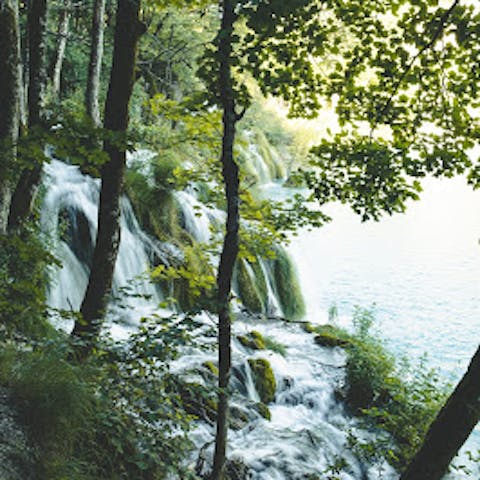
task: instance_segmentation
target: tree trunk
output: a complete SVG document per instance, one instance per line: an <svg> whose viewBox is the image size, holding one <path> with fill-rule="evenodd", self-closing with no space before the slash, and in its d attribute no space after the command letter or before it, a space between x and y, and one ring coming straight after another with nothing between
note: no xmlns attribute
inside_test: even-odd
<svg viewBox="0 0 480 480"><path fill-rule="evenodd" d="M472 359L467 371L430 427L422 446L402 476L400 480L438 480L442 478L454 457L465 442L480 419L480 347Z"/></svg>
<svg viewBox="0 0 480 480"><path fill-rule="evenodd" d="M28 123L29 129L40 129L42 125L45 99L46 76L46 47L47 0L30 0L28 15L29 71L28 102ZM21 174L12 199L8 224L10 228L14 229L21 225L30 213L37 190L40 182L42 169L42 162L37 158L31 160L32 164L31 168L25 169Z"/></svg>
<svg viewBox="0 0 480 480"><path fill-rule="evenodd" d="M233 4L232 0L223 0L222 28L218 37L219 44L220 76L221 99L223 110L223 130L221 162L227 201L227 211L226 232L217 276L218 296L218 313L219 317L218 332L219 391L218 398L217 425L213 470L211 476L211 480L224 480L228 426L228 408L229 394L228 389L231 364L231 320L230 299L232 275L238 251L239 211L239 182L238 167L233 156L233 151L236 119L231 67L232 61L232 40L235 17Z"/></svg>
<svg viewBox="0 0 480 480"><path fill-rule="evenodd" d="M1 107L0 116L0 143L2 155L2 162L0 166L0 235L6 234L9 212L13 188L11 175L16 157L16 145L19 127L19 88L20 84L19 73L20 56L19 45L18 0L6 0L0 2L0 103Z"/></svg>
<svg viewBox="0 0 480 480"><path fill-rule="evenodd" d="M69 28L69 23L71 14L72 4L72 0L63 0L63 5L60 12L59 17L56 48L56 53L51 68L52 94L56 99L60 93L61 75L65 53Z"/></svg>
<svg viewBox="0 0 480 480"><path fill-rule="evenodd" d="M143 32L143 26L139 20L140 0L118 0L114 44L114 50L109 89L106 102L104 126L107 131L116 134L115 142L107 140L104 148L109 156L109 161L103 165L101 175L102 181L101 186L97 237L88 286L81 307L81 314L83 321L76 321L72 335L83 339L85 343L80 349L80 356L86 356L94 346L98 336L110 293L120 240L120 203L126 159L126 151L125 144L117 139L126 133L129 120L128 109L134 83L137 45L139 37Z"/></svg>
<svg viewBox="0 0 480 480"><path fill-rule="evenodd" d="M100 85L101 70L103 53L104 21L105 13L105 0L95 0L92 21L90 57L86 93L86 112L93 121L95 125L100 126L100 121L99 104L98 100Z"/></svg>

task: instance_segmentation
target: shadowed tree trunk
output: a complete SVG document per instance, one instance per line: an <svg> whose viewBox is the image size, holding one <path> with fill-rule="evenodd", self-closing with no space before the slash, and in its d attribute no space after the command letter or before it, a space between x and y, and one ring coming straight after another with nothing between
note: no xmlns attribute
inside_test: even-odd
<svg viewBox="0 0 480 480"><path fill-rule="evenodd" d="M88 286L81 307L81 314L83 321L76 321L72 335L83 339L86 343L80 348L82 357L87 355L96 342L111 289L114 269L117 257L120 240L120 203L126 159L126 150L124 142L117 139L126 135L129 120L128 109L134 83L137 45L139 37L143 32L143 26L139 20L140 0L118 0L115 31L113 60L109 88L106 101L104 126L106 130L115 135L116 141L106 139L104 148L109 156L109 161L103 165L101 175L101 186L97 236Z"/></svg>
<svg viewBox="0 0 480 480"><path fill-rule="evenodd" d="M13 189L12 168L16 158L16 144L18 136L19 114L19 90L21 82L19 69L20 59L19 45L18 2L14 0L0 1L0 103L1 107L0 116L0 149L2 156L0 167L0 235L6 234L9 212Z"/></svg>
<svg viewBox="0 0 480 480"><path fill-rule="evenodd" d="M47 0L30 0L28 15L29 84L28 89L28 123L29 129L40 129L42 124L45 96L46 78L46 38ZM9 218L9 228L17 228L27 218L30 213L40 181L42 168L42 163L40 159L31 159L32 167L22 171L12 199Z"/></svg>
<svg viewBox="0 0 480 480"><path fill-rule="evenodd" d="M468 369L430 427L423 444L402 476L400 480L438 480L442 478L454 457L470 435L480 418L480 347L472 359Z"/></svg>
<svg viewBox="0 0 480 480"><path fill-rule="evenodd" d="M63 2L59 16L57 37L56 50L51 69L52 91L53 96L57 97L60 93L61 77L62 68L64 59L69 29L69 23L71 14L72 2L71 0L63 0Z"/></svg>
<svg viewBox="0 0 480 480"><path fill-rule="evenodd" d="M233 0L224 0L221 31L218 38L219 44L220 76L220 93L223 110L223 130L221 162L227 201L227 213L226 232L217 276L218 296L218 341L219 385L217 423L214 460L211 480L224 480L228 426L228 408L229 394L228 389L231 365L231 318L230 301L232 274L238 251L239 211L239 182L238 167L233 157L236 117L231 67L232 61L232 40L235 17L233 4Z"/></svg>
<svg viewBox="0 0 480 480"><path fill-rule="evenodd" d="M105 0L95 0L92 19L91 40L90 56L85 100L87 113L96 126L100 125L100 118L98 98L99 94L103 49L104 28L105 6Z"/></svg>

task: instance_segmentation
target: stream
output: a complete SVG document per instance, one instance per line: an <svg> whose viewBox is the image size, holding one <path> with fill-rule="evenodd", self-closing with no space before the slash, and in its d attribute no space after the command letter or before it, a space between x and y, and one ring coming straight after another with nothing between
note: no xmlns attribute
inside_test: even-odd
<svg viewBox="0 0 480 480"><path fill-rule="evenodd" d="M368 307L375 303L379 328L394 353L417 358L426 351L432 366L439 367L445 378L457 381L478 344L480 289L478 281L480 277L480 196L455 181L431 182L421 202L412 206L406 215L393 217L376 224L362 224L343 207L333 206L329 213L335 218L333 223L318 231L303 231L293 239L288 249L296 263L307 306L307 321L325 324L328 310L335 303L339 314L339 322L348 328L354 305ZM248 466L248 477L257 480L296 480L325 477L330 466L340 457L346 466L338 478L342 480L394 479L399 477L389 465L366 465L346 447L349 430L364 439L369 437L336 399L335 390L343 381L344 354L341 350L319 347L299 325L255 319L240 312L234 326L233 357L233 405L247 413L249 420L244 427L230 432L228 456ZM81 174L78 168L53 159L45 169L46 192L41 216L43 228L54 240L54 249L64 266L53 273L48 304L57 309L78 310L86 286L96 228L99 181ZM144 274L155 256L165 262L179 254L172 245L155 241L141 230L127 198L122 200L122 238L114 279L114 295L121 296L125 286L141 296L129 297L121 318L113 305L116 322L110 325L114 335L126 336L141 316L155 311L164 294L149 282ZM261 358L270 361L277 384L275 399L270 405L271 422L257 415L250 406L260 399L253 383L248 358ZM189 192L179 192L186 227L196 239L208 240L209 222L222 217L218 212L203 210ZM286 356L270 351L253 351L243 346L236 337L254 329L286 346ZM180 371L216 358L212 352L191 350L171 366ZM211 444L214 436L214 425L199 421L192 433L192 439L199 450ZM289 193L278 184L270 183L263 188L267 196L280 197ZM476 431L464 449L480 449L480 435ZM457 473L448 478L479 478L478 469L473 477ZM60 219L68 218L70 227L62 231ZM72 326L63 322L60 327L68 330Z"/></svg>

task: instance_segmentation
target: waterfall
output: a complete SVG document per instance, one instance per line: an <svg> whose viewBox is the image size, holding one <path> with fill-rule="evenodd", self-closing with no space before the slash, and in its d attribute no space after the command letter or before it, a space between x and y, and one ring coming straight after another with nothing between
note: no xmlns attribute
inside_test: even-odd
<svg viewBox="0 0 480 480"><path fill-rule="evenodd" d="M98 203L100 186L100 181L82 174L77 166L68 165L53 158L45 167L45 184L46 192L41 211L41 223L43 231L48 233L55 254L62 263L62 267L53 272L47 301L51 307L58 309L78 311L86 289L97 230ZM113 280L113 297L122 297L122 304L128 307L124 312L128 317L137 318L160 302L162 298L161 292L150 282L147 273L150 267L149 256L155 255L167 262L168 249L150 238L141 230L128 199L124 197L121 200L121 240Z"/></svg>

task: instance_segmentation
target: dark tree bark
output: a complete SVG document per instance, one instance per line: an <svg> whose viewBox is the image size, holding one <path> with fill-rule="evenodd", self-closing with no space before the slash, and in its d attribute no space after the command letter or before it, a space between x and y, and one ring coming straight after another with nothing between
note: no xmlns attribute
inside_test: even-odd
<svg viewBox="0 0 480 480"><path fill-rule="evenodd" d="M90 55L87 84L85 101L87 113L96 126L100 125L100 118L98 97L99 95L103 50L103 46L105 15L105 0L95 0L92 19Z"/></svg>
<svg viewBox="0 0 480 480"><path fill-rule="evenodd" d="M81 314L83 321L76 322L72 335L86 340L81 348L81 356L87 355L95 344L101 327L101 320L105 312L112 284L113 276L120 240L120 204L126 160L126 150L123 142L106 140L104 149L109 154L109 161L103 165L101 175L101 186L97 237L88 286L81 307ZM129 121L128 108L135 78L136 55L139 36L143 33L143 26L139 20L140 0L118 0L115 31L113 60L109 88L106 101L104 127L118 138L126 133Z"/></svg>
<svg viewBox="0 0 480 480"><path fill-rule="evenodd" d="M51 68L51 86L52 94L55 98L59 95L60 91L62 67L63 65L69 29L69 24L72 6L72 0L63 0L63 4L60 11L59 16L56 47L56 51Z"/></svg>
<svg viewBox="0 0 480 480"><path fill-rule="evenodd" d="M470 435L480 418L480 347L472 359L468 369L430 427L422 446L402 476L400 480L438 480L442 478L454 457Z"/></svg>
<svg viewBox="0 0 480 480"><path fill-rule="evenodd" d="M46 33L47 11L47 0L30 0L28 15L29 87L28 88L28 123L29 129L40 129L42 125L44 109L46 82L47 78L46 69ZM32 167L24 170L21 174L12 199L9 217L9 228L14 229L21 225L30 213L37 190L41 179L42 163L39 159L32 159Z"/></svg>
<svg viewBox="0 0 480 480"><path fill-rule="evenodd" d="M233 156L233 149L235 137L236 113L231 67L232 63L232 40L235 17L233 0L223 0L223 12L221 29L218 39L219 43L218 47L220 63L220 93L223 110L223 131L221 160L227 203L227 215L226 230L217 277L218 297L218 339L219 387L216 437L213 469L210 480L224 480L228 426L228 410L229 394L228 389L231 365L231 312L230 308L231 286L234 265L237 257L239 240L238 234L240 217L239 210L239 182L238 167Z"/></svg>
<svg viewBox="0 0 480 480"><path fill-rule="evenodd" d="M0 235L6 234L9 212L13 189L12 174L13 166L16 159L16 143L18 138L20 87L19 69L20 59L19 45L18 2L14 0L1 0L0 5L0 105L0 149L2 153L2 161L0 165Z"/></svg>

